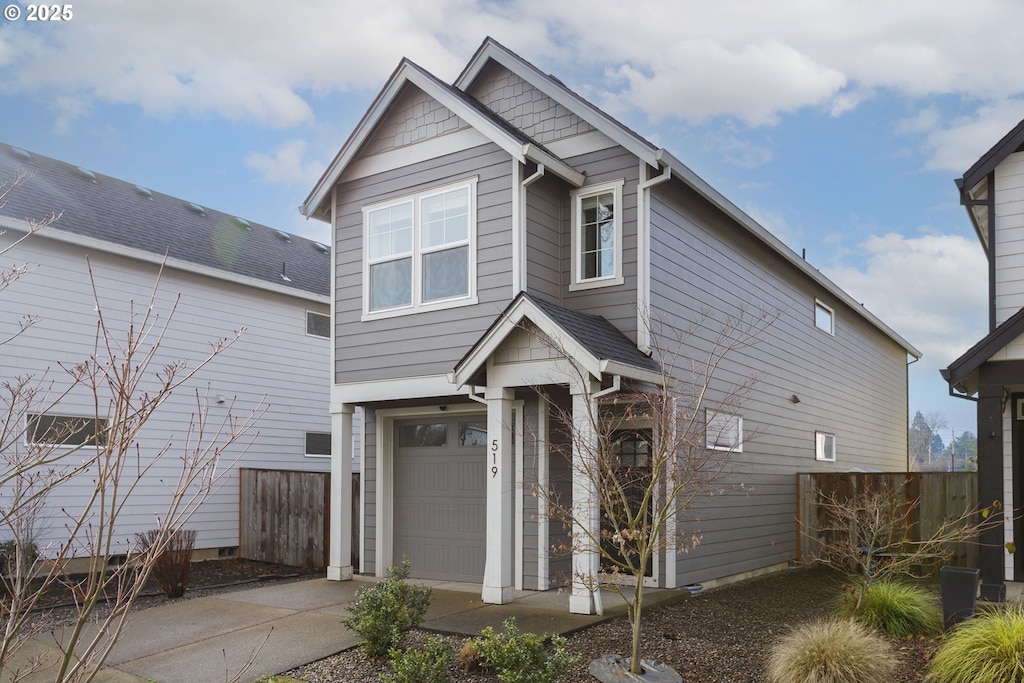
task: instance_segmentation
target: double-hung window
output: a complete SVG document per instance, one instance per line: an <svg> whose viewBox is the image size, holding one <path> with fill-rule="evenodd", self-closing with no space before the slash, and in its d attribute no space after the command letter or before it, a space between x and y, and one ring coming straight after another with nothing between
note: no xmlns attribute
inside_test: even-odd
<svg viewBox="0 0 1024 683"><path fill-rule="evenodd" d="M572 216L573 227L572 238L572 267L573 275L570 289L581 289L622 284L622 219L621 212L623 180L603 185L583 188L573 193Z"/></svg>
<svg viewBox="0 0 1024 683"><path fill-rule="evenodd" d="M434 189L386 203L363 208L366 261L364 267L364 317L371 318L475 303L475 205L476 179L462 183Z"/></svg>

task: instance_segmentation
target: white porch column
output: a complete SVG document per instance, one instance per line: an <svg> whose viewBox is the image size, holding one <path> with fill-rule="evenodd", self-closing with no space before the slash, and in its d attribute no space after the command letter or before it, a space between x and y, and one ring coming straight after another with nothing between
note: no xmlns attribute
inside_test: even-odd
<svg viewBox="0 0 1024 683"><path fill-rule="evenodd" d="M575 517L572 532L572 585L569 603L569 612L581 614L594 614L600 612L600 597L593 592L598 589L599 556L595 542L600 532L600 517L599 500L596 488L596 465L594 461L598 451L598 436L595 423L597 412L596 402L592 397L601 388L594 380L588 379L571 387L572 401L572 415L574 430L572 453L572 506Z"/></svg>
<svg viewBox="0 0 1024 683"><path fill-rule="evenodd" d="M353 578L353 568L351 564L352 534L352 504L351 500L352 482L352 445L354 404L343 403L338 411L332 412L332 429L330 503L330 542L327 578L333 580L349 580Z"/></svg>
<svg viewBox="0 0 1024 683"><path fill-rule="evenodd" d="M512 389L488 387L485 393L487 405L487 429L488 437L486 475L487 480L486 551L482 593L483 603L504 604L512 601L514 595L513 576L513 488L512 403L515 394Z"/></svg>

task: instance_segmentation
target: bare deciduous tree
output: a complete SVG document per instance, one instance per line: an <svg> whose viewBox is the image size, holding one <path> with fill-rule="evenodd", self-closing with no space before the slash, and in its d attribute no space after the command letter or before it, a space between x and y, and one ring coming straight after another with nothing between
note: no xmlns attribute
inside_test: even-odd
<svg viewBox="0 0 1024 683"><path fill-rule="evenodd" d="M597 409L584 416L550 399L552 421L567 438L548 445L570 463L574 482L582 482L590 495L579 496L580 488L574 487L573 501L559 495L554 486L536 491L552 517L572 530L569 543L557 550L565 554L596 553L600 559L600 571L596 575L575 570L573 579L594 593L605 587L622 596L632 631L630 667L633 674L641 671L641 622L644 600L644 579L656 554L663 551L683 553L701 544L699 521L701 502L742 485L730 481L730 463L734 454L755 432L739 429L739 410L756 384L756 375L726 382L723 363L756 343L778 315L773 313L748 314L742 311L716 326L707 314L684 331L663 324L653 331L654 353L662 371L657 384L627 386L616 392L585 393L585 401ZM567 363L580 374L569 378L570 385L589 386L589 376L577 364ZM572 359L560 349L563 359Z"/></svg>
<svg viewBox="0 0 1024 683"><path fill-rule="evenodd" d="M204 392L188 387L197 374L236 341L244 330L213 342L203 358L166 362L161 345L172 322L178 299L162 314L157 296L162 270L141 306L129 300L124 323L113 323L105 313L117 306L102 301L89 263L96 313L96 329L90 356L72 365L59 363L42 376L26 375L0 379L0 533L4 538L3 598L0 602L0 679L14 682L45 669L46 677L60 683L91 681L103 665L151 571L155 559L219 485L228 460L243 452L262 407L238 417L229 409L222 421L211 422ZM47 590L59 584L70 588L76 608L73 622L54 634L55 655L32 657L21 651L28 638L35 635L31 617ZM158 532L145 553L139 553L118 522L142 494L143 482L162 487L166 505L154 523ZM146 424L176 392L186 390L194 395L194 409L175 432L176 441L155 449L142 447L139 437ZM91 403L91 417L72 420L47 418L72 394ZM37 544L36 527L44 517L63 526L63 541ZM88 492L82 505L62 508L58 496L71 485ZM15 265L0 275L0 292L30 272L31 267ZM0 249L6 255L31 234L57 220L58 215L28 225L27 232ZM24 317L5 340L27 333L35 320ZM19 176L0 188L0 202L27 178ZM84 571L70 577L70 565L74 559L87 562Z"/></svg>

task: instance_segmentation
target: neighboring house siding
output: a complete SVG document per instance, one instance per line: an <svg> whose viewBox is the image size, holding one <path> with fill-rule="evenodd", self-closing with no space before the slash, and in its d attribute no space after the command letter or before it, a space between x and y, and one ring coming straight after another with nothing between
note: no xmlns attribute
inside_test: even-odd
<svg viewBox="0 0 1024 683"><path fill-rule="evenodd" d="M723 366L706 407L713 408L731 382L760 377L750 397L740 409L746 436L754 439L732 457L733 483L749 487L706 502L701 508L702 545L679 558L678 578L684 584L760 568L795 557L796 534L793 518L796 472L811 470L847 470L853 467L898 470L906 468L906 351L764 247L690 191L675 183L658 186L652 201L652 316L683 330L707 313L706 329L741 311L755 315L765 309L778 317L754 347L735 353ZM815 430L836 434L838 453L835 464L815 460ZM823 332L813 325L815 297L835 310L835 336ZM688 344L703 354L711 348L711 331L700 331Z"/></svg>
<svg viewBox="0 0 1024 683"><path fill-rule="evenodd" d="M512 192L511 161L508 155L492 143L414 165L338 185L335 241L337 264L335 323L337 334L335 380L338 384L448 373L511 299L511 202ZM472 177L477 177L477 244L476 255L478 305L408 314L362 322L363 233L362 207Z"/></svg>
<svg viewBox="0 0 1024 683"><path fill-rule="evenodd" d="M418 88L407 85L386 116L377 126L373 134L363 147L362 154L372 155L411 145L422 141L469 127L469 125L448 109Z"/></svg>
<svg viewBox="0 0 1024 683"><path fill-rule="evenodd" d="M636 157L621 147L614 147L566 160L575 168L585 173L587 177L586 186L595 186L618 180L625 180L622 196L621 218L623 226L623 284L619 285L574 291L569 290L570 276L563 281L562 302L565 306L581 311L602 316L631 339L636 339L637 313L637 288L636 284L637 258L636 188L639 176L639 165ZM571 261L570 236L573 229L569 207L564 212L564 238L567 248L563 250L562 269L564 273L572 273Z"/></svg>
<svg viewBox="0 0 1024 683"><path fill-rule="evenodd" d="M468 93L517 128L534 140L543 144L595 130L592 126L527 82L499 65L490 63L476 79Z"/></svg>
<svg viewBox="0 0 1024 683"><path fill-rule="evenodd" d="M172 445L161 465L145 477L120 519L114 538L131 538L133 533L152 528L167 506L169 489L175 481L191 418L196 411L196 392L209 401L206 438L210 439L228 413L240 419L254 410L264 410L249 434L223 453L219 470L225 473L223 484L186 525L199 531L197 548L238 546L239 467L329 472L330 459L305 457L305 431L330 432L328 377L329 340L306 335L305 311L329 314L328 305L167 268L159 289L157 311L166 322L176 295L181 294L149 373L161 370L165 364L184 360L190 368L210 353L211 343L244 327L244 334L161 406L141 430L138 441L141 463L168 443ZM84 252L80 248L39 235L33 236L10 252L12 258L35 265L35 270L5 290L0 300L0 322L7 330L20 315L31 314L40 320L25 333L5 346L0 357L0 376L5 378L33 373L64 387L67 378L57 363L73 364L95 353L96 316ZM89 256L103 313L108 324L123 341L130 299L138 316L144 312L159 267L93 250ZM61 487L59 505L53 505L53 518L37 527L40 543L65 540L62 507L74 515L92 489L85 480ZM53 412L76 415L91 415L91 395L77 388ZM0 241L5 244L15 235L9 231ZM136 459L131 455L129 475Z"/></svg>
<svg viewBox="0 0 1024 683"><path fill-rule="evenodd" d="M1001 324L1024 306L1024 152L1018 152L1008 156L995 170L996 236L995 250L996 266L996 325ZM1014 355L1014 358L1024 358L1024 355Z"/></svg>

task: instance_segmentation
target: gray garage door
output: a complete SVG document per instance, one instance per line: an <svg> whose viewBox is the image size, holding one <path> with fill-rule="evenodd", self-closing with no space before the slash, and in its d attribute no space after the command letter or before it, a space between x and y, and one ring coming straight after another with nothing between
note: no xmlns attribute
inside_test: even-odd
<svg viewBox="0 0 1024 683"><path fill-rule="evenodd" d="M486 516L486 422L483 416L463 417L396 422L394 465L394 554L396 565L404 555L410 559L412 577L482 583L484 569Z"/></svg>

